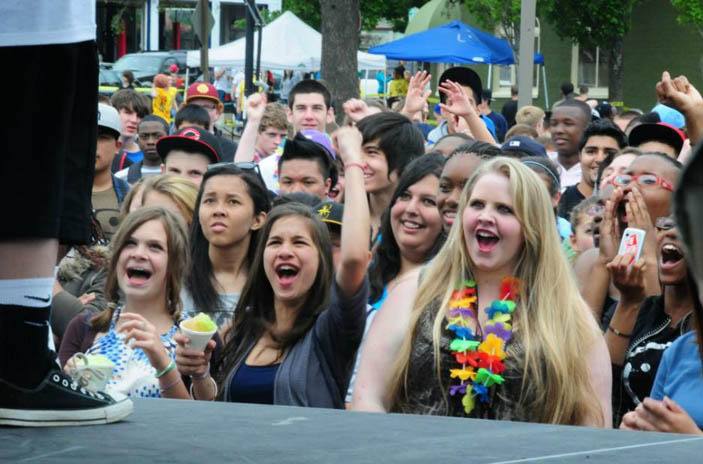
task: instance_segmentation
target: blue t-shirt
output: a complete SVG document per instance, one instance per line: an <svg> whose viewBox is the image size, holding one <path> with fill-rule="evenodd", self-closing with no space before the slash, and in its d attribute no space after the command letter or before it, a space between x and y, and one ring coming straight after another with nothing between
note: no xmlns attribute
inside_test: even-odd
<svg viewBox="0 0 703 464"><path fill-rule="evenodd" d="M664 353L656 375L650 396L654 399L661 400L666 396L678 403L693 419L699 428L703 428L703 382L703 373L701 360L695 332L689 332L676 340Z"/></svg>
<svg viewBox="0 0 703 464"><path fill-rule="evenodd" d="M276 364L265 366L250 366L243 362L231 380L228 401L233 402L263 404L274 404L274 384L276 375L280 364Z"/></svg>
<svg viewBox="0 0 703 464"><path fill-rule="evenodd" d="M133 163L137 163L141 161L142 161L143 157L144 156L143 151L139 150L140 151L133 152L125 151L126 155L127 153L127 158Z"/></svg>

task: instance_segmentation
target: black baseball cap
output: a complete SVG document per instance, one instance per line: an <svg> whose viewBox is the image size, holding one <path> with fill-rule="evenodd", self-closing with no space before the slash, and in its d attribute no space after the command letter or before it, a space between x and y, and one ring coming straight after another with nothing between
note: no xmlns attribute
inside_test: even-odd
<svg viewBox="0 0 703 464"><path fill-rule="evenodd" d="M344 210L344 206L341 204L330 200L321 202L314 208L315 212L320 220L328 226L335 226L341 228Z"/></svg>
<svg viewBox="0 0 703 464"><path fill-rule="evenodd" d="M174 134L163 137L157 141L156 148L157 152L163 161L172 150L182 150L187 152L198 153L208 157L211 163L217 163L221 161L220 147L219 142L213 134L206 130L196 127L183 127Z"/></svg>
<svg viewBox="0 0 703 464"><path fill-rule="evenodd" d="M685 134L675 127L662 122L656 123L644 123L634 127L631 131L628 137L630 146L637 147L642 144L649 141L657 141L668 145L672 147L679 153L683 146L685 139Z"/></svg>

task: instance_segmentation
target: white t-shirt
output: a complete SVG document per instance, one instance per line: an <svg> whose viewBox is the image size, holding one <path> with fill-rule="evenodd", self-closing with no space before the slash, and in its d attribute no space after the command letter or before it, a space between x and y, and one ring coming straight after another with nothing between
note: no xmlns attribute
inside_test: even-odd
<svg viewBox="0 0 703 464"><path fill-rule="evenodd" d="M216 74L222 71L224 71L221 77L214 82L214 85L216 89L221 91L230 92L232 87L230 81L230 69L225 67L217 67L215 73Z"/></svg>
<svg viewBox="0 0 703 464"><path fill-rule="evenodd" d="M0 46L17 46L74 43L95 40L96 36L96 0L0 0Z"/></svg>
<svg viewBox="0 0 703 464"><path fill-rule="evenodd" d="M550 159L557 165L560 175L561 191L563 192L567 187L575 185L581 180L582 172L580 162L578 162L568 169L564 168L558 161L558 155L556 152L548 153Z"/></svg>

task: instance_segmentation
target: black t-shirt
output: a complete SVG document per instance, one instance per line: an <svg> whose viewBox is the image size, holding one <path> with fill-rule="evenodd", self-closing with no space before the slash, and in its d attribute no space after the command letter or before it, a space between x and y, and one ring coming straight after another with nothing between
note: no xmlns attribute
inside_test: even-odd
<svg viewBox="0 0 703 464"><path fill-rule="evenodd" d="M578 190L577 185L574 185L566 188L562 195L558 205L558 216L562 217L570 221L570 215L573 208L583 200L585 199L585 196Z"/></svg>
<svg viewBox="0 0 703 464"><path fill-rule="evenodd" d="M509 128L513 127L516 123L515 118L517 112L518 102L517 100L510 100L504 104L502 108L501 113L506 120Z"/></svg>
<svg viewBox="0 0 703 464"><path fill-rule="evenodd" d="M664 352L677 338L686 332L691 313L684 318L674 327L670 326L671 320L664 310L664 296L647 297L640 307L636 321L622 367L613 365L613 421L615 427L619 426L622 417L626 412L634 410L638 403L650 395L658 367Z"/></svg>

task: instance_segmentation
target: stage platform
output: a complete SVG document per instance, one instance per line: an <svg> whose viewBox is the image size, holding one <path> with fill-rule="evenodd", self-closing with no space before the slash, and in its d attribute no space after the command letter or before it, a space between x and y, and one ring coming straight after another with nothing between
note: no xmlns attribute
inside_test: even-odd
<svg viewBox="0 0 703 464"><path fill-rule="evenodd" d="M167 400L136 400L134 413L125 422L104 426L48 428L38 429L0 427L0 462L95 463L114 462L193 463L406 463L530 463L534 462L565 463L678 463L689 464L703 462L703 438L681 435L637 432L419 416L370 414L317 409Z"/></svg>

